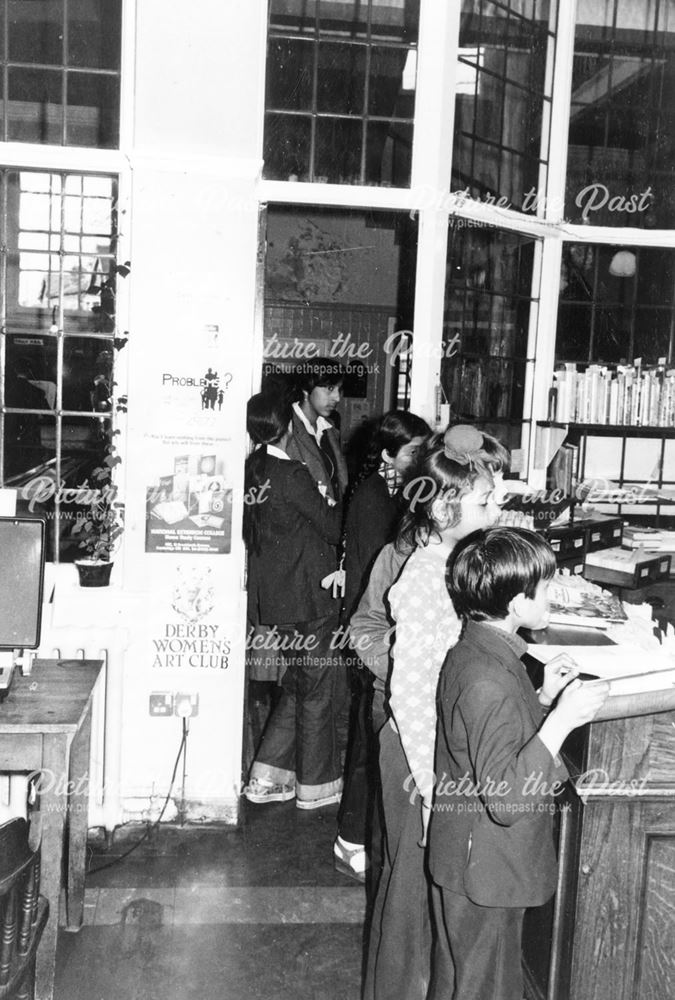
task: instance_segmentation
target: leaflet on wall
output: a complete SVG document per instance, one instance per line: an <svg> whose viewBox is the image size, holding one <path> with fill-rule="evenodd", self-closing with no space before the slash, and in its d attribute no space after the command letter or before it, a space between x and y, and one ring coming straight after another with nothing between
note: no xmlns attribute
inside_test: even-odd
<svg viewBox="0 0 675 1000"><path fill-rule="evenodd" d="M165 438L159 452L161 456L161 469L146 485L146 552L204 554L209 555L229 553L231 549L232 492L226 481L222 442L203 440L196 446L188 439Z"/></svg>

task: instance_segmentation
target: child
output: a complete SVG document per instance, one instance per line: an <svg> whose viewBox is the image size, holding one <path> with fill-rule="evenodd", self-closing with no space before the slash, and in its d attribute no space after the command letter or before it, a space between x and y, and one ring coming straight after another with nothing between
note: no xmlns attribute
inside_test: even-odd
<svg viewBox="0 0 675 1000"><path fill-rule="evenodd" d="M424 1000L428 986L431 957L431 924L428 882L424 866L424 821L420 795L430 807L436 718L435 696L438 677L447 649L457 641L461 627L445 588L445 562L454 545L468 533L495 522L500 512L493 499L494 484L482 451L483 435L473 427L459 426L433 439L425 456L403 491L408 505L397 540L399 550L411 552L388 596L395 631L390 678L390 708L394 721L380 730L380 767L385 828L385 858L376 897L368 949L365 1000Z"/></svg>
<svg viewBox="0 0 675 1000"><path fill-rule="evenodd" d="M383 546L393 538L401 512L401 485L430 430L423 419L407 411L393 411L386 414L377 422L363 467L349 499L344 534L346 583L343 619L348 621L360 598L374 558ZM372 756L372 727L369 719L373 677L356 657L351 679L353 692L350 734L345 770L343 794L338 819L338 835L334 844L335 868L363 883L369 863L366 847L369 830L377 816L373 808L376 784Z"/></svg>
<svg viewBox="0 0 675 1000"><path fill-rule="evenodd" d="M462 638L446 657L438 688L439 727L435 762L436 788L429 832L429 869L434 884L433 901L439 935L434 956L434 975L430 998L442 1000L522 1000L521 934L524 909L543 904L555 892L557 869L552 834L553 796L568 776L558 752L571 730L592 720L607 696L608 685L583 686L569 657L564 654L547 664L543 686L536 694L520 659L527 645L516 633L520 627L543 628L548 622L548 587L555 571L555 557L547 542L534 531L501 527L466 537L448 561L447 587L455 609L466 623ZM556 706L546 716L546 711L557 698Z"/></svg>
<svg viewBox="0 0 675 1000"><path fill-rule="evenodd" d="M336 361L329 358L318 357L304 362L291 376L299 398L293 405L293 418L292 437L289 444L290 457L305 464L323 494L336 501L343 499L347 486L348 475L346 462L340 446L339 432L335 422L338 418L337 408L341 400L345 369Z"/></svg>
<svg viewBox="0 0 675 1000"><path fill-rule="evenodd" d="M335 567L335 547L341 537L342 507L323 498L305 465L288 458L292 412L290 403L270 393L260 393L248 400L247 425L251 439L259 445L246 462L246 494L261 497L260 502L245 506L244 532L249 552L249 603L258 622L276 629L286 667L282 682L282 694L269 719L244 794L249 801L259 803L296 799L297 808L312 809L339 801L342 783L335 722L336 654L331 646L337 621L334 597L320 583Z"/></svg>

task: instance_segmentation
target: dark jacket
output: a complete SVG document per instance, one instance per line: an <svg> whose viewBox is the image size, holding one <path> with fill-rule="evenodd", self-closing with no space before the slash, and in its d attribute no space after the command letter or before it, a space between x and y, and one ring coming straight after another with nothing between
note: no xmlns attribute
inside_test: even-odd
<svg viewBox="0 0 675 1000"><path fill-rule="evenodd" d="M391 541L396 527L401 506L397 496L390 496L383 478L376 471L360 483L350 499L345 520L344 541L346 582L345 586L344 613L347 618L354 612L367 584L370 571L378 553L386 543Z"/></svg>
<svg viewBox="0 0 675 1000"><path fill-rule="evenodd" d="M545 716L522 662L496 628L470 621L460 642L448 652L440 677L438 693L439 718L435 768L436 789L429 833L429 867L434 882L470 898L475 904L499 907L528 907L543 904L556 891L557 865L552 835L553 796L534 789L566 781L567 771L559 759L554 760L536 733ZM466 782L473 781L474 791L454 792L448 782Z"/></svg>
<svg viewBox="0 0 675 1000"><path fill-rule="evenodd" d="M340 445L339 432L333 427L324 431L328 438L335 461L338 484L338 490L337 495L328 477L319 446L314 436L310 434L294 411L292 419L292 436L287 449L290 458L303 463L307 468L312 478L316 483L326 485L328 496L336 500L342 500L347 487L348 477L347 466Z"/></svg>
<svg viewBox="0 0 675 1000"><path fill-rule="evenodd" d="M319 492L316 484L305 467L296 461L288 461L267 455L262 477L269 479L269 486L259 507L261 533L263 537L258 555L251 550L249 557L249 609L254 619L263 624L287 624L310 621L337 612L337 603L330 590L321 589L320 581L336 569L335 545L340 541L342 510L340 503L331 507Z"/></svg>

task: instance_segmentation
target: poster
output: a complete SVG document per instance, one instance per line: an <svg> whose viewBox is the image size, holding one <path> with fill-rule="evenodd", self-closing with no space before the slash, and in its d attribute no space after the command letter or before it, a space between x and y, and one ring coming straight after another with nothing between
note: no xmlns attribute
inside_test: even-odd
<svg viewBox="0 0 675 1000"><path fill-rule="evenodd" d="M225 463L222 453L222 442L203 440L196 446L192 440L188 449L185 439L164 438L161 442L163 447L156 449L162 457L159 470L146 485L146 530L145 549L147 553L201 554L208 555L225 554L231 552L232 502L232 489L227 485Z"/></svg>

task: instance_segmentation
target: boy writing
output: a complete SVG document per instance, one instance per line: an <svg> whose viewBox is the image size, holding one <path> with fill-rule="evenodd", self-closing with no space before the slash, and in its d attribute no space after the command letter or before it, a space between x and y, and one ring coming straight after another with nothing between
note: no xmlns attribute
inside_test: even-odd
<svg viewBox="0 0 675 1000"><path fill-rule="evenodd" d="M583 686L571 660L565 654L548 663L542 688L536 693L520 659L527 645L516 633L520 627L543 628L548 622L548 588L555 571L555 558L549 544L534 531L498 527L470 535L449 557L446 584L456 612L466 623L461 640L446 656L438 687L439 723L436 754L436 794L429 830L429 862L438 932L431 999L439 1000L522 1000L521 937L524 908L543 904L555 892L557 869L552 833L555 794L568 776L558 753L566 737L575 728L592 720L607 696L608 685ZM557 698L557 704L546 716L546 711Z"/></svg>

